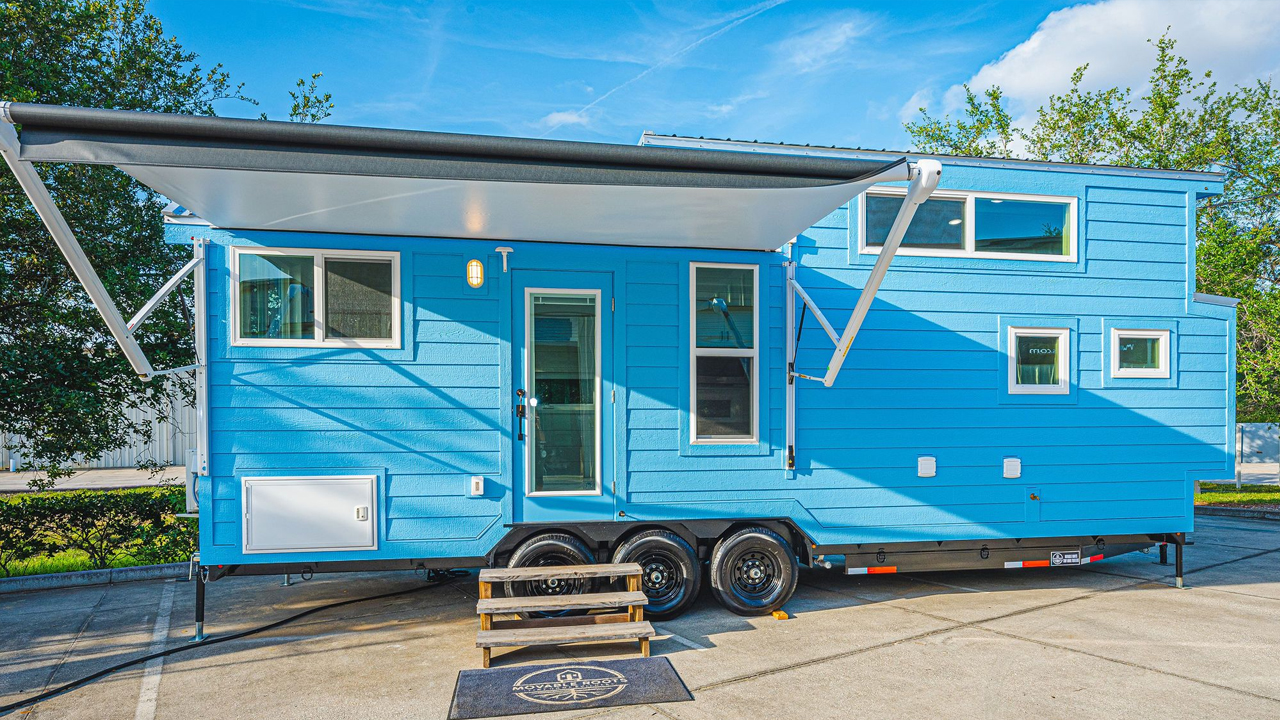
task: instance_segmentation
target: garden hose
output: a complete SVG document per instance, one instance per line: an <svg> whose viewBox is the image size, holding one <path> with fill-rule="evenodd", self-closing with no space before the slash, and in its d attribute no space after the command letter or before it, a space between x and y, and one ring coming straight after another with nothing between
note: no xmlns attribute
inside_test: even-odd
<svg viewBox="0 0 1280 720"><path fill-rule="evenodd" d="M366 597L340 601L309 609L280 620L255 628L228 635L216 637L199 642L181 645L139 657L117 664L25 699L0 707L0 717L16 710L36 704L112 674L124 669L156 659L250 636L280 627L319 612L353 604L407 595L443 585L455 578L467 575L467 571L453 570L427 570L427 584L407 589Z"/></svg>

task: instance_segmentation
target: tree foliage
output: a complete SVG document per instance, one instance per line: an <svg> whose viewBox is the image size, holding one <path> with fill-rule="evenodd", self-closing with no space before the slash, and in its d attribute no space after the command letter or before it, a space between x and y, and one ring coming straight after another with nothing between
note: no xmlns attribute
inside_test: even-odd
<svg viewBox="0 0 1280 720"><path fill-rule="evenodd" d="M1082 89L1088 64L1073 71L1067 92L1053 96L1035 112L1029 125L1015 126L997 86L978 95L965 87L967 101L960 119L931 117L923 107L921 120L904 125L918 150L929 153L1009 157L1076 163L1100 163L1147 168L1218 171L1224 173L1224 194L1202 200L1197 209L1197 290L1239 299L1237 349L1237 416L1240 421L1280 421L1280 228L1280 92L1269 79L1224 90L1214 83L1210 71L1197 77L1175 51L1176 41L1167 34L1152 42L1157 56L1145 90L1138 98L1130 88Z"/></svg>
<svg viewBox="0 0 1280 720"><path fill-rule="evenodd" d="M150 441L150 424L129 419L130 409L150 408L161 418L169 411L166 388L159 382L147 383L135 376L12 175L0 171L0 432L25 460L25 468L44 471L49 483L68 474L73 461L94 459L129 443ZM205 69L147 10L145 0L26 0L0 3L0 100L213 116L215 101L233 97L252 103L219 64ZM162 198L120 170L107 166L43 164L37 170L125 316L143 304L191 255L188 248L164 244L161 218ZM177 367L193 363L190 280L145 322L135 337L156 368ZM318 95L314 75L309 88L301 81L292 96L299 119L314 122L326 117L333 106L328 94Z"/></svg>

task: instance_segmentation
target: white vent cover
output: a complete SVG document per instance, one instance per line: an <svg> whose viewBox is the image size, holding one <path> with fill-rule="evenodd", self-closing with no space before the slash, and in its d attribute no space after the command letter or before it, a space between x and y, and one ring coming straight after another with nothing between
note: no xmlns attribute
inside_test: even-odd
<svg viewBox="0 0 1280 720"><path fill-rule="evenodd" d="M925 478L931 478L936 476L936 459L934 456L923 455L918 456L917 469L918 477Z"/></svg>
<svg viewBox="0 0 1280 720"><path fill-rule="evenodd" d="M1003 478L1012 479L1020 478L1021 474L1021 462L1019 457L1005 457L1003 461Z"/></svg>

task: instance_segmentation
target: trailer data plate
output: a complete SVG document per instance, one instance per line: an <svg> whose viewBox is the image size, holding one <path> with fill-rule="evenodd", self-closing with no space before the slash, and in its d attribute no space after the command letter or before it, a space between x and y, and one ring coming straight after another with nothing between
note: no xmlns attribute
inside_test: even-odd
<svg viewBox="0 0 1280 720"><path fill-rule="evenodd" d="M1081 553L1079 549L1074 550L1053 551L1050 555L1050 566L1077 565L1081 564Z"/></svg>

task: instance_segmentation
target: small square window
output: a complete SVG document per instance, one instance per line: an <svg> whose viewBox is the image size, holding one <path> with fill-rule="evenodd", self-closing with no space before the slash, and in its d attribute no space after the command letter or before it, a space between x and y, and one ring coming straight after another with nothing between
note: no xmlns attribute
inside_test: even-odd
<svg viewBox="0 0 1280 720"><path fill-rule="evenodd" d="M1130 330L1112 328L1111 354L1112 378L1170 378L1169 351L1170 332L1166 330Z"/></svg>
<svg viewBox="0 0 1280 720"><path fill-rule="evenodd" d="M1008 357L1010 394L1068 394L1070 390L1070 330L1066 328L1020 328L1010 327L1009 332Z"/></svg>

